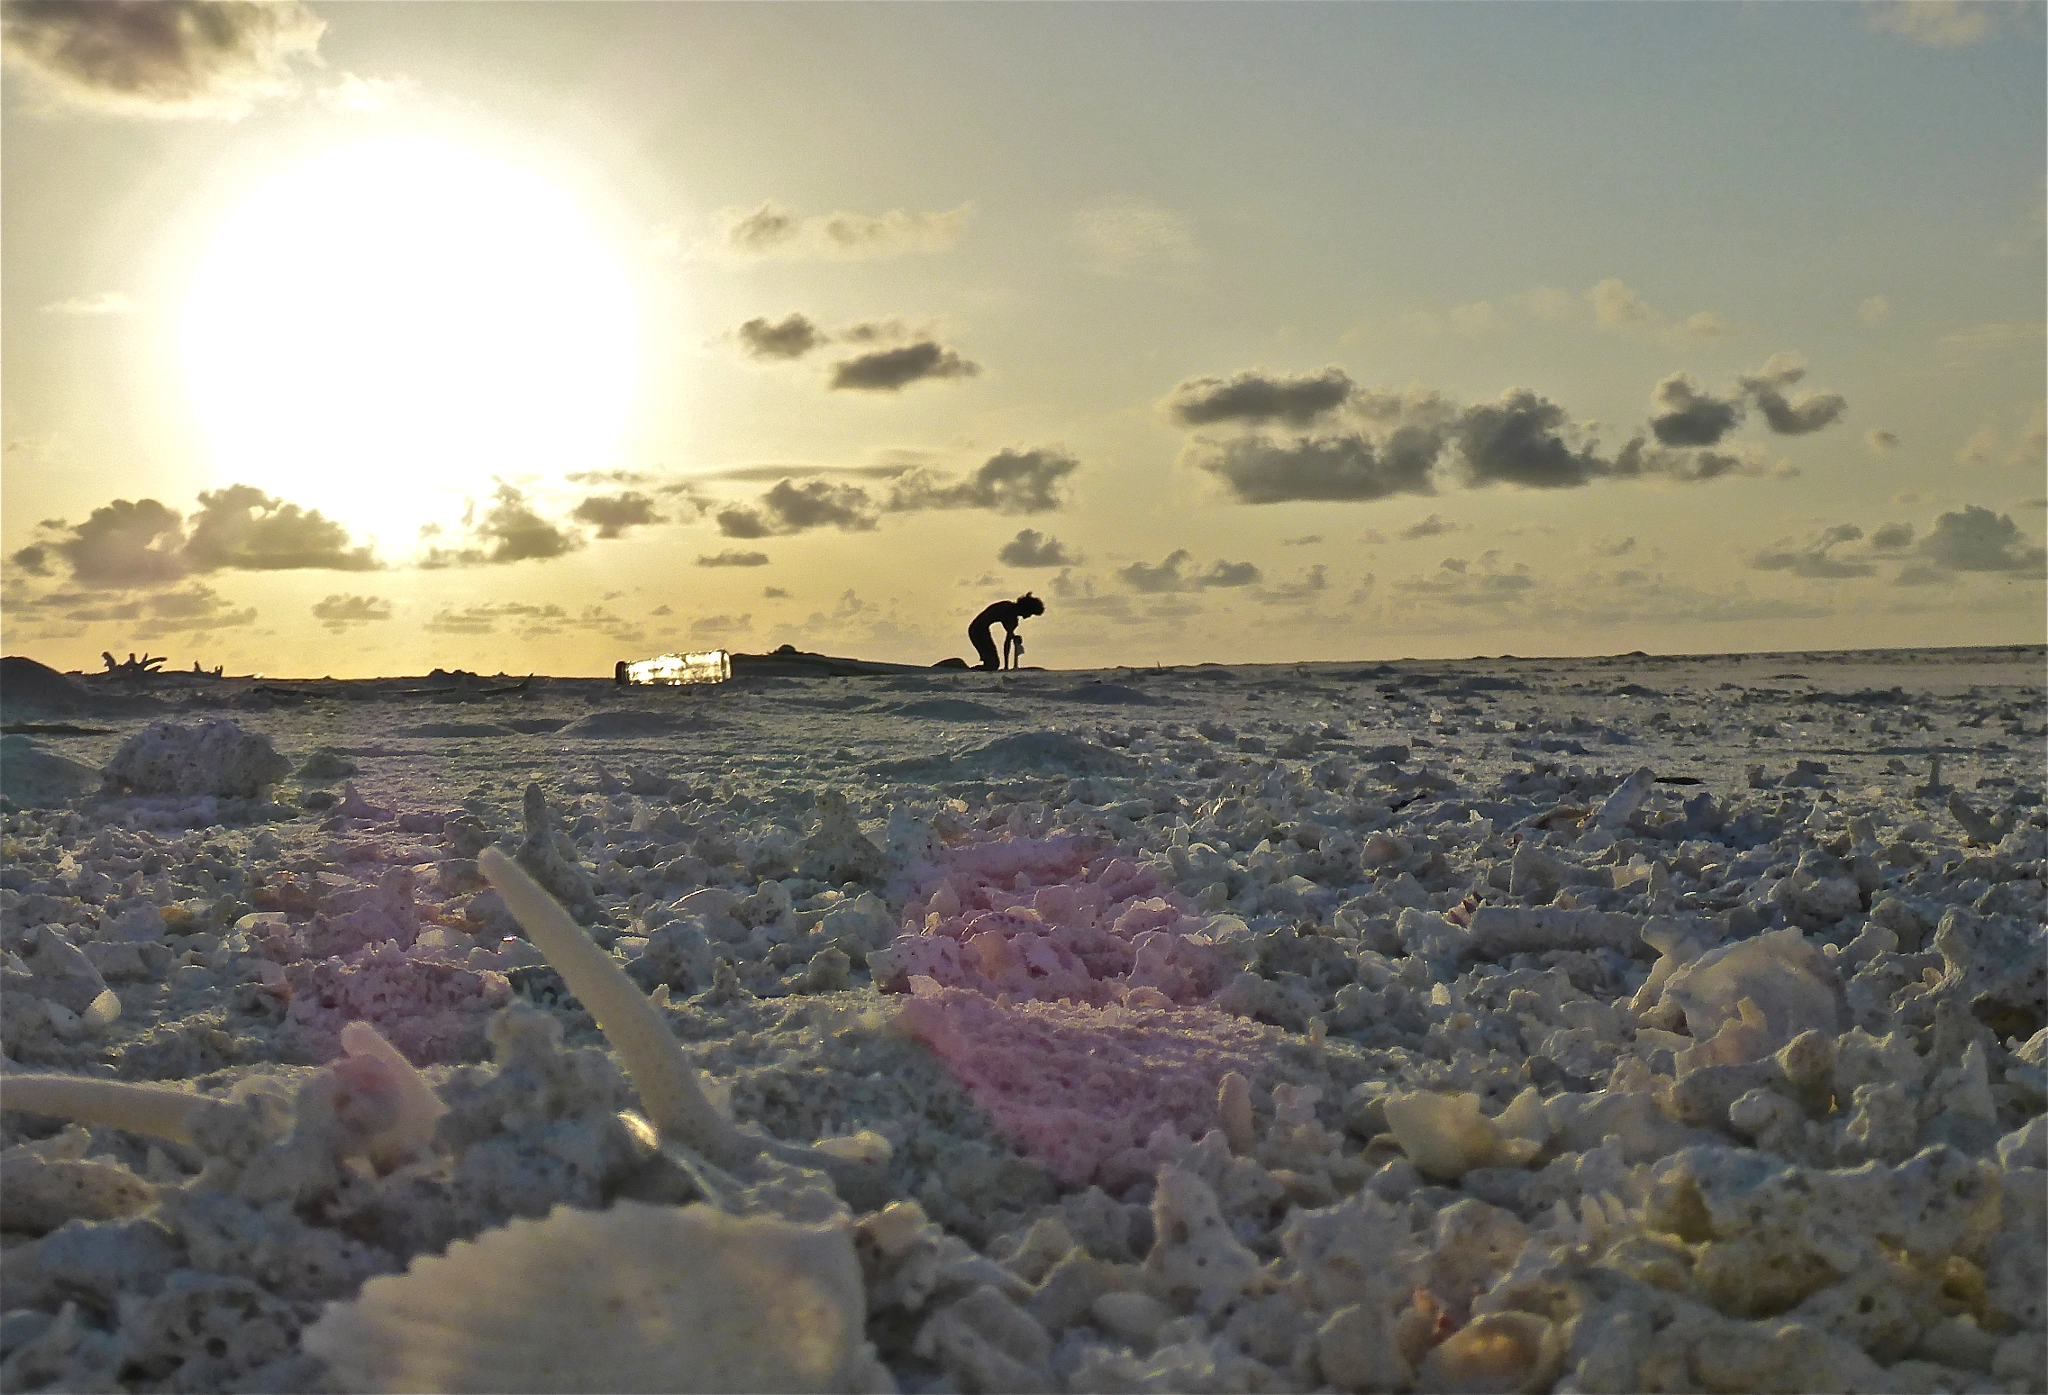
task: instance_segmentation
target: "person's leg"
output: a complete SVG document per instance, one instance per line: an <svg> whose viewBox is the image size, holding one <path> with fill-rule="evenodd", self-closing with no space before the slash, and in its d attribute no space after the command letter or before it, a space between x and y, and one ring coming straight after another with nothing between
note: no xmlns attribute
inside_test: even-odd
<svg viewBox="0 0 2048 1395"><path fill-rule="evenodd" d="M984 670L1000 670L1001 660L991 636L989 628L985 626L970 626L969 637L981 661L978 667Z"/></svg>

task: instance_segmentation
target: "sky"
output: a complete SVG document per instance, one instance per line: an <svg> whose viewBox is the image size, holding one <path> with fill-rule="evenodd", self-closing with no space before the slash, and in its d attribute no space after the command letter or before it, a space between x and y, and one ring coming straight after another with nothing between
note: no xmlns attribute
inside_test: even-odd
<svg viewBox="0 0 2048 1395"><path fill-rule="evenodd" d="M965 625L989 601L1036 593L1024 662L1056 667L2042 643L2044 635L2045 32L2041 4L1100 4L234 3L21 0L5 5L0 124L0 622L6 649L70 669L139 651L239 674L356 677L446 669L591 675L663 651L799 649L912 664L969 654Z"/></svg>

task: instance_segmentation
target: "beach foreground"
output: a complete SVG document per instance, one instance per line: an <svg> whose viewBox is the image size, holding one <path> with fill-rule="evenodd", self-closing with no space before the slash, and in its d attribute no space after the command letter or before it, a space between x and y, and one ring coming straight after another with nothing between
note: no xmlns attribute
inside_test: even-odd
<svg viewBox="0 0 2048 1395"><path fill-rule="evenodd" d="M54 1114L5 1112L0 1386L8 1390L901 1388L907 1390L2041 1390L2048 1381L2048 957L2044 957L2043 650L2035 647L1972 650L738 678L709 688L644 689L586 680L248 681L6 682L3 1100L57 1074L188 1091ZM809 1150L746 1147L727 1165L672 1128L583 1002L487 879L496 845L541 881L686 1049L719 1116Z"/></svg>

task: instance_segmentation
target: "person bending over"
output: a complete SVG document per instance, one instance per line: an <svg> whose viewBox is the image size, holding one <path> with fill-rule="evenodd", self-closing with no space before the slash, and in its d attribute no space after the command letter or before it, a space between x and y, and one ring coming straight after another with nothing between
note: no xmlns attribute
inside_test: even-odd
<svg viewBox="0 0 2048 1395"><path fill-rule="evenodd" d="M969 637L980 658L979 669L992 671L1015 666L1016 656L1021 654L1023 647L1016 628L1021 619L1044 614L1044 602L1028 592L1013 601L999 601L988 606L976 616L969 626ZM999 623L1006 629L1003 653L999 655L991 636L992 626Z"/></svg>

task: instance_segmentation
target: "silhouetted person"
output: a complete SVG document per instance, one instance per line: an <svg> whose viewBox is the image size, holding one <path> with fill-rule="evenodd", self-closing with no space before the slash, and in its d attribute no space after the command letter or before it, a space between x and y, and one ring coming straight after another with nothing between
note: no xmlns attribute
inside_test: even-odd
<svg viewBox="0 0 2048 1395"><path fill-rule="evenodd" d="M1015 653L1021 653L1022 644L1017 634L1017 625L1021 619L1044 614L1045 607L1043 601L1028 592L1014 601L999 601L988 606L973 619L968 630L969 637L981 660L978 668L991 671L1014 666ZM992 639L992 626L999 623L1007 630L1003 652L1000 656Z"/></svg>

